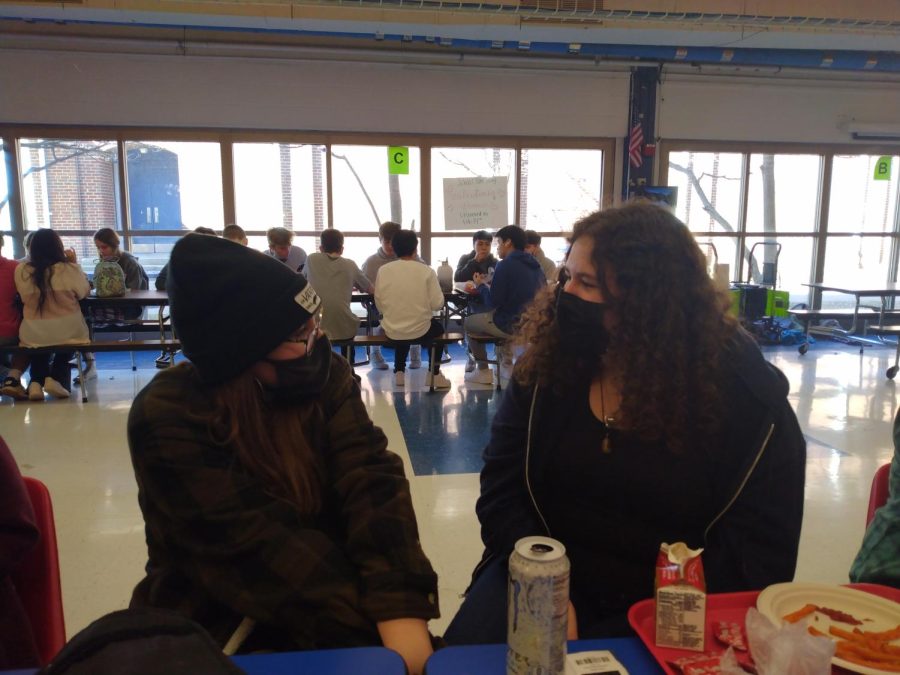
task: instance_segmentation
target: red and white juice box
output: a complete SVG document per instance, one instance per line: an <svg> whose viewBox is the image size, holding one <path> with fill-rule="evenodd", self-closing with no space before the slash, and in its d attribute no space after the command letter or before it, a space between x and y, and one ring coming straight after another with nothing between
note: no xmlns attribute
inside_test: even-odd
<svg viewBox="0 0 900 675"><path fill-rule="evenodd" d="M655 587L656 613L656 645L704 652L705 644L706 610L706 585L700 556L702 549L692 550L682 542L671 544L661 544L656 564Z"/></svg>

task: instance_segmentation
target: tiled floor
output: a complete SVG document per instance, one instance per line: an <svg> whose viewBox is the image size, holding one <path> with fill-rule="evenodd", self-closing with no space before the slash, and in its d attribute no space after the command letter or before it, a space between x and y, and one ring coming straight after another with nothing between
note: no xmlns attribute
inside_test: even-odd
<svg viewBox="0 0 900 675"><path fill-rule="evenodd" d="M138 372L110 363L101 367L99 380L90 383L91 402L84 404L76 400L39 403L0 401L0 429L25 474L39 477L49 486L55 505L67 626L70 635L103 613L126 606L134 583L141 577L145 556L143 526L125 436L126 416L134 394L153 377L152 356L143 355ZM870 481L877 466L891 460L891 422L898 403L897 386L883 375L893 360L893 349L869 349L861 356L856 348L821 341L802 357L792 348L767 349L767 357L785 371L791 382L791 399L809 443L805 515L797 579L842 583L862 536ZM478 493L479 458L500 395L489 387L463 385L463 361L457 356L442 369L454 383L451 392L427 394L424 370L408 371L405 390L396 392L391 372L361 369L364 397L374 421L386 431L393 450L402 456L409 474L424 547L439 574L443 615L431 628L440 634L459 604L459 596L481 551L474 506Z"/></svg>

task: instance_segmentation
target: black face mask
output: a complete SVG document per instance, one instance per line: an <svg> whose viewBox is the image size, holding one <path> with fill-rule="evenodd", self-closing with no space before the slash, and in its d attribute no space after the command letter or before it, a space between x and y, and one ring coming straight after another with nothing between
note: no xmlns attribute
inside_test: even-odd
<svg viewBox="0 0 900 675"><path fill-rule="evenodd" d="M592 365L597 364L608 349L610 336L604 324L604 317L609 305L602 303L588 302L573 294L564 292L561 288L557 295L556 319L560 337L561 348L563 353Z"/></svg>
<svg viewBox="0 0 900 675"><path fill-rule="evenodd" d="M303 356L294 359L284 360L265 359L276 371L277 384L263 386L276 402L287 403L298 401L316 396L321 392L330 375L331 353L331 345L324 333L315 341L313 350Z"/></svg>

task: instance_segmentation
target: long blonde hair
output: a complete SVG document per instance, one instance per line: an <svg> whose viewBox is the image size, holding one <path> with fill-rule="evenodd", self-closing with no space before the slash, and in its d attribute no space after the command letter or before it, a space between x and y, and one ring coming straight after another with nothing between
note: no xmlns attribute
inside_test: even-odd
<svg viewBox="0 0 900 675"><path fill-rule="evenodd" d="M301 406L275 406L270 408L261 394L260 385L250 370L215 388L215 399L219 413L210 426L215 440L222 445L233 444L236 448L239 461L246 469L270 486L269 491L274 497L291 502L303 513L309 514L318 512L321 506L324 480L323 469L311 443L321 425L322 413L320 407L314 402Z"/></svg>

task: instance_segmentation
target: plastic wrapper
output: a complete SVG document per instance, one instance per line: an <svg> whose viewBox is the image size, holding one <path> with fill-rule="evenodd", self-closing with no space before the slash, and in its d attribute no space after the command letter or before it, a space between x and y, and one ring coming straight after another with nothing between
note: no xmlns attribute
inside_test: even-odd
<svg viewBox="0 0 900 675"><path fill-rule="evenodd" d="M745 626L751 654L759 675L829 675L831 671L831 660L835 652L835 644L831 639L809 635L804 624L785 624L778 629L754 608L750 608L747 612ZM746 671L740 668L730 649L722 660L721 672L725 675L743 675Z"/></svg>

